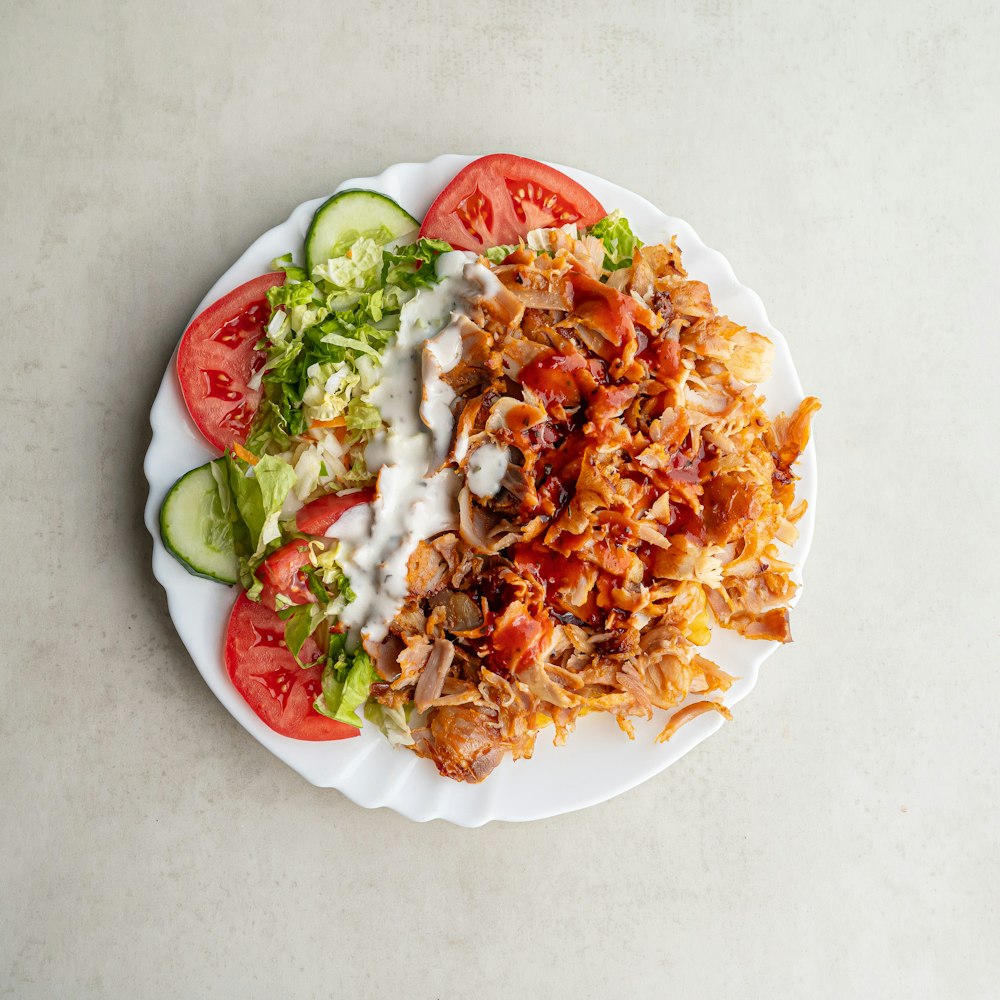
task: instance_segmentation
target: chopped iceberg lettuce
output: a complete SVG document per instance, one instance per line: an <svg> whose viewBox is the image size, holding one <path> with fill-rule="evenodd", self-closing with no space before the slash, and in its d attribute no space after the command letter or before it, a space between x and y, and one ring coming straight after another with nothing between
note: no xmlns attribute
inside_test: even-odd
<svg viewBox="0 0 1000 1000"><path fill-rule="evenodd" d="M365 651L359 650L348 653L344 635L333 634L330 639L330 647L321 680L322 692L313 705L316 711L332 719L360 728L363 723L356 710L368 700L371 686L378 678L372 660Z"/></svg>
<svg viewBox="0 0 1000 1000"><path fill-rule="evenodd" d="M259 587L254 587L253 572L265 555L270 544L281 538L279 520L284 503L296 480L296 475L291 465L274 456L263 455L253 467L227 453L220 461L220 472L215 476L223 512L231 524L235 549L240 562L240 579L245 587L259 593Z"/></svg>
<svg viewBox="0 0 1000 1000"><path fill-rule="evenodd" d="M605 254L604 266L606 270L615 270L631 266L634 249L644 244L633 234L627 219L616 210L587 229L587 235L599 238L603 242Z"/></svg>
<svg viewBox="0 0 1000 1000"><path fill-rule="evenodd" d="M386 737L391 746L412 746L415 741L410 729L408 718L409 710L412 706L392 708L383 705L375 701L367 701L364 711L365 718L377 725Z"/></svg>

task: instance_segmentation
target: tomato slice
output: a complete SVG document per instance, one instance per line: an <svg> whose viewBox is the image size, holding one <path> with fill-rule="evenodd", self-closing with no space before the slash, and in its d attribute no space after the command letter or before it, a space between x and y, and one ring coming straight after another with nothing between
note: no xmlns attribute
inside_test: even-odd
<svg viewBox="0 0 1000 1000"><path fill-rule="evenodd" d="M458 173L436 199L427 213L420 231L420 236L447 240L454 248L479 252L496 245L515 243L533 229L575 223L584 226L597 222L607 214L597 199L581 185L556 169L537 161L508 154L493 154L475 160Z"/></svg>
<svg viewBox="0 0 1000 1000"><path fill-rule="evenodd" d="M263 584L261 600L269 608L276 609L276 598L279 593L293 604L317 603L317 598L309 588L307 579L302 571L305 566L309 565L308 544L300 539L280 547L263 561L255 573Z"/></svg>
<svg viewBox="0 0 1000 1000"><path fill-rule="evenodd" d="M276 273L261 276L242 285L208 307L194 319L183 335L178 351L177 370L183 397L194 422L206 439L220 451L225 451L235 442L244 443L260 401L260 392L248 387L248 382L264 363L266 353L253 349L268 324L270 307L266 297L267 290L284 282L284 274Z"/></svg>
<svg viewBox="0 0 1000 1000"><path fill-rule="evenodd" d="M296 525L300 532L312 535L324 535L333 523L337 521L344 512L360 503L370 503L374 496L374 488L369 487L350 494L328 494L310 502L300 509L296 515Z"/></svg>
<svg viewBox="0 0 1000 1000"><path fill-rule="evenodd" d="M236 689L260 718L272 729L282 735L306 741L331 741L357 736L360 730L320 715L312 705L321 692L322 665L305 669L300 668L284 642L284 623L275 612L241 594L235 605L229 621L224 652L226 669ZM303 646L299 657L306 663L320 655L316 644L310 637Z"/></svg>

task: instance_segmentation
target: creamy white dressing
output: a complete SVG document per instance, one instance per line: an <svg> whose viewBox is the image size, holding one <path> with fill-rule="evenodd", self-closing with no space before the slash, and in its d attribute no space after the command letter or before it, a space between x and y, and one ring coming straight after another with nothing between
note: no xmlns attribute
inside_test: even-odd
<svg viewBox="0 0 1000 1000"><path fill-rule="evenodd" d="M420 541L457 525L457 496L462 476L453 470L437 471L445 459L453 432L453 391L441 379L461 358L461 327L475 298L496 294L500 282L468 253L456 251L441 255L435 264L440 283L419 293L402 307L399 332L384 354L378 383L364 398L379 408L385 425L368 444L364 455L369 469L378 475L375 503L352 508L331 526L327 536L341 540L337 556L357 597L340 615L354 637L380 641L407 594L407 561Z"/></svg>
<svg viewBox="0 0 1000 1000"><path fill-rule="evenodd" d="M486 267L472 261L464 265L463 275L467 281L477 286L481 295L489 298L498 296L503 290L503 286L498 277Z"/></svg>
<svg viewBox="0 0 1000 1000"><path fill-rule="evenodd" d="M467 483L472 493L481 498L493 497L498 491L509 464L509 449L489 442L478 447L469 457L467 468Z"/></svg>
<svg viewBox="0 0 1000 1000"><path fill-rule="evenodd" d="M462 354L462 342L459 325L456 321L457 314L453 313L451 321L434 337L426 341L422 354L422 400L420 406L420 418L432 432L434 461L438 466L446 459L451 443L453 424L451 408L456 398L455 393L441 377L458 364Z"/></svg>

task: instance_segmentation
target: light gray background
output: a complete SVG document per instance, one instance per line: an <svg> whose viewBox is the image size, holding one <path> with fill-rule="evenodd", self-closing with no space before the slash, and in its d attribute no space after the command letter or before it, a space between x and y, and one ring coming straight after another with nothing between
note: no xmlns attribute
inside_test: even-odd
<svg viewBox="0 0 1000 1000"><path fill-rule="evenodd" d="M0 46L3 501L4 622L0 684L0 998L200 997L631 998L994 997L998 995L998 500L998 128L1000 20L994 3L627 2L444 3L1 2ZM177 337L204 291L254 238L302 201L399 160L500 149L575 164L644 194L725 253L789 339L806 389L821 396L819 525L790 647L773 656L733 723L663 775L606 805L546 822L463 830L439 823L420 826L307 785L242 731L209 693L176 637L149 567L151 544L141 523L148 410Z"/></svg>

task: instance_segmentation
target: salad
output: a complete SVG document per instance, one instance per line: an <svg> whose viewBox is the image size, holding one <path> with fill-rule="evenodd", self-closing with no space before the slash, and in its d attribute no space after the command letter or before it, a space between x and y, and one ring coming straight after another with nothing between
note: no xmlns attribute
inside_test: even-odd
<svg viewBox="0 0 1000 1000"><path fill-rule="evenodd" d="M713 622L752 638L790 639L787 604L795 589L776 545L792 541L805 504L795 504L792 465L806 443L815 399L771 423L754 388L767 374L771 344L715 312L707 287L686 277L677 245L645 247L624 219L558 170L524 158L498 154L472 162L445 187L421 222L378 191L339 192L317 210L303 245L201 313L184 333L177 355L177 375L191 419L221 456L178 479L161 507L161 534L168 549L192 572L239 588L226 635L224 661L233 684L267 726L295 740L338 740L376 725L391 743L427 757L448 777L479 782L507 755L530 758L536 735L547 726L562 743L582 713L608 711L631 736L630 717L676 708L661 737L703 711L727 712L718 697L733 679L701 654Z"/></svg>

